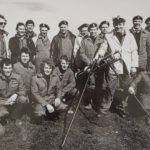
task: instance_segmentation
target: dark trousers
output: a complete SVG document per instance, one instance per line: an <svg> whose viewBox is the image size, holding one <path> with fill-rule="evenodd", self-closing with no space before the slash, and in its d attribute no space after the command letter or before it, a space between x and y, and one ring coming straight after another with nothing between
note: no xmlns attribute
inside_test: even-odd
<svg viewBox="0 0 150 150"><path fill-rule="evenodd" d="M113 104L112 106L114 110L122 112L126 112L126 109L128 105L128 100L129 96L128 89L133 79L133 78L128 75L119 75L117 86L114 96Z"/></svg>
<svg viewBox="0 0 150 150"><path fill-rule="evenodd" d="M91 75L90 75L88 83L87 83L83 98L83 104L86 106L90 104L91 104L91 99L92 101L94 96L95 82L95 75L93 74ZM86 82L88 78L88 74L86 74L82 76L77 80L77 87L80 93L80 95L81 95L85 86Z"/></svg>
<svg viewBox="0 0 150 150"><path fill-rule="evenodd" d="M115 75L109 75L109 78L105 76L105 74L103 71L100 75L99 73L98 76L96 79L96 85L94 93L95 97L94 96L93 106L94 110L98 113L102 112L100 113L106 112L110 109L113 99L114 94L116 90L118 79Z"/></svg>
<svg viewBox="0 0 150 150"><path fill-rule="evenodd" d="M73 89L65 94L63 98L66 100L65 103L70 106L73 105L75 105L77 102L78 96L79 98L79 93L77 89L78 88L73 88Z"/></svg>
<svg viewBox="0 0 150 150"><path fill-rule="evenodd" d="M23 114L25 106L25 104L21 103L17 103L11 106L0 106L0 118L7 117L9 116L12 120L16 120L21 118Z"/></svg>
<svg viewBox="0 0 150 150"><path fill-rule="evenodd" d="M27 97L23 96L18 96L17 101L15 104L6 106L5 105L1 105L0 108L0 118L4 117L9 115L11 118L11 119L15 120L21 118L22 115L24 114L25 106L27 103Z"/></svg>

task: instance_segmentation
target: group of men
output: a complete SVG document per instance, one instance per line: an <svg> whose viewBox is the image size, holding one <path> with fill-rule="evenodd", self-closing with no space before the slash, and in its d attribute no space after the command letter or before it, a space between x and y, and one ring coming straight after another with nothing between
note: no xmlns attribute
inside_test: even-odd
<svg viewBox="0 0 150 150"><path fill-rule="evenodd" d="M0 15L0 59L1 63L0 82L0 122L2 126L8 116L17 123L15 124L22 124L21 119L22 115L28 113L31 107L35 122L39 121L44 116L49 116L58 111L65 110L72 104L84 91L83 102L85 109L94 109L98 117L104 114L107 114L115 101L115 111L122 117L126 117L127 95L129 94L135 94L136 89L140 83L142 91L139 92L139 96L143 105L149 110L150 105L149 101L150 77L149 71L150 55L150 17L145 20L146 26L144 30L142 26L143 19L140 15L133 18L133 26L129 31L125 27L125 19L118 16L118 17L113 18L113 30L109 31L110 22L106 21L102 21L99 26L95 23L89 24L85 23L78 27L79 36L75 36L68 28L68 22L64 20L59 23L58 26L60 30L58 34L50 41L47 34L50 29L48 25L43 23L39 25L40 32L38 36L34 31L34 24L33 20L27 20L26 23L19 22L16 27L16 34L14 37L10 38L8 44L6 41L6 37L9 33L5 31L5 26L7 22L6 18L2 15ZM110 63L104 60L107 56L114 61ZM72 106L67 113L74 113ZM95 66L100 66L94 70Z"/></svg>

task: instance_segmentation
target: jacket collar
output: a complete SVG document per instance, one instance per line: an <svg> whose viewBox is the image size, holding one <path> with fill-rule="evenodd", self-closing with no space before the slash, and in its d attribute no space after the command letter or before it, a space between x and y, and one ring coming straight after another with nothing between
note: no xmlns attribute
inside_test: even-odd
<svg viewBox="0 0 150 150"><path fill-rule="evenodd" d="M44 77L42 73L38 73L40 74L37 74L38 79L39 78L43 78Z"/></svg>
<svg viewBox="0 0 150 150"><path fill-rule="evenodd" d="M117 37L116 36L116 31L113 29L112 31L107 34L106 33L106 38L110 38L114 40L121 46L124 42L121 43L121 45ZM126 36L130 33L129 32L128 30L124 30L124 35L123 33L124 36L124 40L123 41L128 37Z"/></svg>
<svg viewBox="0 0 150 150"><path fill-rule="evenodd" d="M127 32L125 29L122 33L123 36L126 36ZM115 30L116 29L112 30L113 35L115 35L116 37L117 33Z"/></svg>
<svg viewBox="0 0 150 150"><path fill-rule="evenodd" d="M105 38L105 34L100 33L99 36L99 38L104 39Z"/></svg>
<svg viewBox="0 0 150 150"><path fill-rule="evenodd" d="M37 74L37 78L39 78L45 82L47 84L46 80L43 74L42 73L38 73L40 74ZM48 84L50 84L52 79L53 74L51 72L49 82Z"/></svg>
<svg viewBox="0 0 150 150"><path fill-rule="evenodd" d="M37 36L37 35L34 31L32 32L27 32L26 34L28 38L32 38Z"/></svg>
<svg viewBox="0 0 150 150"><path fill-rule="evenodd" d="M38 35L38 39L42 39L43 41L47 41L48 40L48 36L44 37L40 34Z"/></svg>
<svg viewBox="0 0 150 150"><path fill-rule="evenodd" d="M137 32L135 28L133 27L129 30L133 33L136 33ZM138 31L142 33L147 33L147 31L142 28L140 28L142 29Z"/></svg>
<svg viewBox="0 0 150 150"><path fill-rule="evenodd" d="M71 36L73 36L72 32L68 30L66 34L67 35L62 35L60 31L58 34L58 36L63 38L67 37L71 38Z"/></svg>
<svg viewBox="0 0 150 150"><path fill-rule="evenodd" d="M102 41L102 43L104 39L100 36L102 35L97 35L94 42L95 43L98 41ZM85 38L93 43L93 41L91 37L89 36L87 37L85 37Z"/></svg>
<svg viewBox="0 0 150 150"><path fill-rule="evenodd" d="M32 69L34 68L32 63L30 61L28 67Z"/></svg>
<svg viewBox="0 0 150 150"><path fill-rule="evenodd" d="M38 76L36 77L40 78L44 78L44 75L41 73L40 73L36 75ZM52 74L51 72L50 77L51 79Z"/></svg>
<svg viewBox="0 0 150 150"><path fill-rule="evenodd" d="M61 67L59 66L55 68L55 72L56 71L58 76L61 78L65 75L63 74L66 74L68 72L69 68L65 71L61 71Z"/></svg>
<svg viewBox="0 0 150 150"><path fill-rule="evenodd" d="M69 31L68 30L64 36L61 32L58 33L59 37L64 38L71 36L70 35Z"/></svg>
<svg viewBox="0 0 150 150"><path fill-rule="evenodd" d="M32 63L29 61L29 64L28 62L27 67L20 61L18 63L23 66L23 67L32 69L34 68Z"/></svg>
<svg viewBox="0 0 150 150"><path fill-rule="evenodd" d="M16 75L13 71L12 73L8 79L11 80L12 79L16 79ZM0 73L0 78L3 80L7 80L7 77L2 73Z"/></svg>
<svg viewBox="0 0 150 150"><path fill-rule="evenodd" d="M19 40L21 38L26 39L28 37L25 35L21 36L18 34L16 34L15 37L17 37Z"/></svg>

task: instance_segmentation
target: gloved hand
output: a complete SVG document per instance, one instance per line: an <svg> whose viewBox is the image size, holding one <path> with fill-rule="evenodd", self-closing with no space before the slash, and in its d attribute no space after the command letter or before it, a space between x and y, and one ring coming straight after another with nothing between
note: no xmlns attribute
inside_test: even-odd
<svg viewBox="0 0 150 150"><path fill-rule="evenodd" d="M89 66L85 66L84 71L90 72L90 67Z"/></svg>
<svg viewBox="0 0 150 150"><path fill-rule="evenodd" d="M59 106L61 102L60 98L56 98L54 103L55 105L55 107Z"/></svg>
<svg viewBox="0 0 150 150"><path fill-rule="evenodd" d="M104 57L105 56L98 55L100 56L98 56L93 59L93 63L95 61L98 65Z"/></svg>
<svg viewBox="0 0 150 150"><path fill-rule="evenodd" d="M5 105L13 105L15 102L8 100L5 102Z"/></svg>
<svg viewBox="0 0 150 150"><path fill-rule="evenodd" d="M128 92L131 94L135 94L135 91L133 87L129 87Z"/></svg>
<svg viewBox="0 0 150 150"><path fill-rule="evenodd" d="M16 100L18 96L17 94L13 94L9 99L13 100L11 101L16 101Z"/></svg>
<svg viewBox="0 0 150 150"><path fill-rule="evenodd" d="M54 107L52 105L48 104L47 103L46 107L49 113L53 113L54 111Z"/></svg>
<svg viewBox="0 0 150 150"><path fill-rule="evenodd" d="M17 94L13 94L10 98L9 97L5 104L8 105L12 105L16 102L18 95Z"/></svg>
<svg viewBox="0 0 150 150"><path fill-rule="evenodd" d="M137 69L133 67L132 69L131 67L131 74L136 74L137 70Z"/></svg>
<svg viewBox="0 0 150 150"><path fill-rule="evenodd" d="M120 53L115 53L113 56L114 59L116 60L120 59L121 56Z"/></svg>

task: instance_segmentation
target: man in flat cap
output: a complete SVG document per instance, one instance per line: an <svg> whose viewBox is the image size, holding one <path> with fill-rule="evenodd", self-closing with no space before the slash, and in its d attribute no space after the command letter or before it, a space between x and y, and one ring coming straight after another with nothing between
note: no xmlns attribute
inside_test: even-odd
<svg viewBox="0 0 150 150"><path fill-rule="evenodd" d="M136 41L138 48L139 61L139 65L138 72L145 70L146 70L147 62L148 60L148 56L150 51L150 47L148 46L150 41L149 42L148 36L149 36L147 31L142 28L142 26L143 18L140 16L137 16L133 17L133 26L130 30L130 31L133 35Z"/></svg>
<svg viewBox="0 0 150 150"><path fill-rule="evenodd" d="M93 60L97 50L99 47L102 42L103 44L103 39L102 41L100 37L99 39L98 30L98 25L95 23L93 23L89 25L88 30L90 35L83 38L81 42L80 54L82 61L83 62L85 66L84 67L89 65L91 64Z"/></svg>
<svg viewBox="0 0 150 150"><path fill-rule="evenodd" d="M100 36L103 38L105 38L105 35L110 31L108 31L110 24L108 21L102 21L99 26L100 32L101 30Z"/></svg>
<svg viewBox="0 0 150 150"><path fill-rule="evenodd" d="M78 37L76 37L74 48L74 57L76 57L76 55L81 45L81 41L83 37L89 35L88 28L89 25L86 23L85 23L80 26L78 28L79 33Z"/></svg>
<svg viewBox="0 0 150 150"><path fill-rule="evenodd" d="M49 29L50 31L50 28L47 24L43 23L42 22L39 26L40 30L40 35L39 33L38 38L36 42L36 49L35 64L37 73L40 73L40 65L42 62L44 60L48 58L49 58L50 52L50 41L48 35L47 36Z"/></svg>
<svg viewBox="0 0 150 150"><path fill-rule="evenodd" d="M146 26L145 31L146 29L149 33L150 31L150 17L148 17L145 21Z"/></svg>
<svg viewBox="0 0 150 150"><path fill-rule="evenodd" d="M110 102L112 97L111 98L110 88L108 87L109 83L108 80L109 82L109 74L108 76L109 71L109 67L107 65L106 67L101 69L96 72L95 73L95 94L93 95L96 95L93 102L93 106L94 110L98 113L98 117L102 116L100 114L100 113L102 114L106 114L108 109L106 108L109 107L108 101L110 98ZM99 35L99 38L103 39L105 42L105 35L110 32L107 30L109 29L109 25L110 25L108 21L102 21L99 26L100 31L101 31ZM103 44L105 43L101 44L100 48L104 45L106 44ZM100 107L101 105L101 109Z"/></svg>
<svg viewBox="0 0 150 150"><path fill-rule="evenodd" d="M27 39L32 40L34 43L34 54L32 54L31 61L32 62L34 63L35 55L36 54L35 45L37 39L37 35L34 31L34 28L35 24L33 20L27 20L25 24L26 28L26 33Z"/></svg>
<svg viewBox="0 0 150 150"><path fill-rule="evenodd" d="M60 22L58 26L59 26L60 31L59 32L56 36L54 36L51 44L50 57L52 57L55 64L56 65L58 65L59 60L61 56L66 55L68 56L71 61L71 66L73 62L73 51L75 39L75 35L70 31L68 29L68 22L64 20Z"/></svg>
<svg viewBox="0 0 150 150"><path fill-rule="evenodd" d="M81 46L79 50L79 52L81 59L81 64L80 69L86 71L89 66L92 65L93 61L94 58L99 48L104 41L103 38L102 40L98 34L98 25L95 23L93 23L89 25L88 30L90 35L83 38L81 42ZM91 107L91 101L93 101L94 97L94 93L93 93L95 86L95 76L92 74L90 77L87 88L85 92L84 100L84 104L86 109L90 109ZM83 83L83 87L84 86L84 82L86 82L86 78L84 78L81 82Z"/></svg>
<svg viewBox="0 0 150 150"><path fill-rule="evenodd" d="M86 23L82 24L82 25L78 27L79 34L76 38L75 41L73 54L75 59L75 64L78 69L80 66L81 61L80 63L81 60L80 59L79 51L81 44L82 39L87 36L89 35L88 28L89 25Z"/></svg>
<svg viewBox="0 0 150 150"><path fill-rule="evenodd" d="M37 37L37 35L34 31L35 24L33 20L27 20L25 24L26 28L26 33L28 38L31 38L34 42L35 43L36 43Z"/></svg>
<svg viewBox="0 0 150 150"><path fill-rule="evenodd" d="M108 78L109 82L109 84L105 87L109 89L104 94L104 96L108 94L110 95L109 99L100 99L102 102L100 106L100 109L99 114L100 112L105 110L107 112L110 108L113 98L117 103L116 110L121 117L126 117L125 105L126 93L127 95L125 88L129 85L125 82L124 84L122 81L129 81L130 77L129 79L130 74L136 73L136 69L138 66L138 60L137 45L135 40L133 36L129 31L125 30L125 20L124 18L116 17L117 18L113 18L113 22L114 30L111 32L105 35L106 40L105 44L108 46L99 47L101 48L99 49L96 57L100 56L101 57L105 56L107 52L109 54L111 53L114 59L118 59L121 54L121 60L118 61L113 64L114 68L114 69L110 69L109 74L110 77ZM117 52L121 53L116 55L113 53ZM105 100L105 105L103 105L103 100ZM117 93L115 97L114 96L115 91ZM119 79L116 74L116 72L119 76ZM115 69L115 73L113 70ZM119 82L117 81L120 80Z"/></svg>

